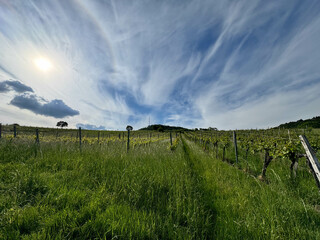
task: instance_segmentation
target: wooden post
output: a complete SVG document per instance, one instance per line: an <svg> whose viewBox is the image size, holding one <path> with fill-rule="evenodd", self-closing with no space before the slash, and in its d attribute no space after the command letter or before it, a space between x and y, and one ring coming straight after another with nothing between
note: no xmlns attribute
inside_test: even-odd
<svg viewBox="0 0 320 240"><path fill-rule="evenodd" d="M237 132L233 131L233 138L235 150L235 156L237 165L238 163L238 155L237 144L236 133Z"/></svg>
<svg viewBox="0 0 320 240"><path fill-rule="evenodd" d="M173 145L172 142L172 133L170 131L170 141L171 147Z"/></svg>
<svg viewBox="0 0 320 240"><path fill-rule="evenodd" d="M318 159L317 158L315 153L311 147L306 137L307 136L301 135L299 137L303 146L305 150L307 155L307 159L309 160L309 165L313 172L314 176L314 177L319 188L320 188L320 164Z"/></svg>
<svg viewBox="0 0 320 240"><path fill-rule="evenodd" d="M14 137L18 136L17 135L16 129L16 125L14 125Z"/></svg>
<svg viewBox="0 0 320 240"><path fill-rule="evenodd" d="M225 148L227 147L223 146L223 155L222 159L224 162L225 158Z"/></svg>
<svg viewBox="0 0 320 240"><path fill-rule="evenodd" d="M249 145L246 149L246 161L248 164L247 159L248 157Z"/></svg>
<svg viewBox="0 0 320 240"><path fill-rule="evenodd" d="M130 145L130 130L128 130L128 134L127 143L127 153L129 151Z"/></svg>
<svg viewBox="0 0 320 240"><path fill-rule="evenodd" d="M291 142L290 130L288 129L289 142L290 140Z"/></svg>
<svg viewBox="0 0 320 240"><path fill-rule="evenodd" d="M79 137L79 141L80 149L81 150L82 141L81 134L81 127L79 127L79 135L78 133Z"/></svg>
<svg viewBox="0 0 320 240"><path fill-rule="evenodd" d="M36 132L36 143L39 144L40 143L39 138L39 131L37 127Z"/></svg>
<svg viewBox="0 0 320 240"><path fill-rule="evenodd" d="M218 141L216 144L216 159L218 159Z"/></svg>

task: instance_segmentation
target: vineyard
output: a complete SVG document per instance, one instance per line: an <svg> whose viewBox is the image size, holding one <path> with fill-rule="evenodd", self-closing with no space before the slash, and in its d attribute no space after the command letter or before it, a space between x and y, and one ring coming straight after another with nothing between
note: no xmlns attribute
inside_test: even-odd
<svg viewBox="0 0 320 240"><path fill-rule="evenodd" d="M301 130L297 129L284 130L278 129L226 131L176 131L168 132L146 131L93 131L77 129L62 129L32 128L16 126L1 126L0 151L0 239L320 239L320 197L319 190L298 135L305 135L319 159L320 139L320 131L316 129Z"/></svg>
<svg viewBox="0 0 320 240"><path fill-rule="evenodd" d="M305 130L286 130L281 132L280 130L274 130L264 131L266 130L254 131L243 130L241 131L237 131L237 138L229 131L223 132L208 133L204 132L200 133L185 134L188 139L193 141L204 149L215 153L215 158L228 162L233 165L236 164L236 167L251 172L256 176L258 175L261 169L259 178L264 179L266 176L266 172L267 168L273 159L276 161L289 160L290 171L295 175L299 163L299 159L302 158L308 163L305 153L298 135L305 135ZM317 152L320 148L320 132L309 130L309 138L312 149ZM236 138L236 148L234 140Z"/></svg>

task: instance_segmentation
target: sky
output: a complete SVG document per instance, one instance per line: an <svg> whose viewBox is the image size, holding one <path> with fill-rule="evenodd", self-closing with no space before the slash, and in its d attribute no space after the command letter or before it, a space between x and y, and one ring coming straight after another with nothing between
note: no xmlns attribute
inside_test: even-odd
<svg viewBox="0 0 320 240"><path fill-rule="evenodd" d="M128 124L137 129L152 124L176 125L191 128L245 129L274 127L282 123L320 116L320 0L314 0L260 0L178 0L174 1L138 0L0 0L0 123L5 124L16 123L29 126L54 127L59 120L67 121L70 127L75 128L124 130Z"/></svg>

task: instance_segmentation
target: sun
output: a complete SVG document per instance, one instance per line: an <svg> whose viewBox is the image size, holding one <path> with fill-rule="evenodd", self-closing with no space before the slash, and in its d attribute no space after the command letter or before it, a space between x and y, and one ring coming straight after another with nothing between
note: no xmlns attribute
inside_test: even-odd
<svg viewBox="0 0 320 240"><path fill-rule="evenodd" d="M38 69L44 72L46 72L52 69L52 65L50 61L46 58L40 57L41 58L36 58L34 61L34 63Z"/></svg>

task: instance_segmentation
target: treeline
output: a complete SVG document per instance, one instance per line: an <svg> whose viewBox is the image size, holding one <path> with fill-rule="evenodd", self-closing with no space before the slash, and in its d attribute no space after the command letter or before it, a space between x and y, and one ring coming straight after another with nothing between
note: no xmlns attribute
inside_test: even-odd
<svg viewBox="0 0 320 240"><path fill-rule="evenodd" d="M277 127L289 129L294 128L301 128L299 129L306 128L320 128L320 116L316 116L311 119L302 120L301 118L300 120L286 123L280 125Z"/></svg>
<svg viewBox="0 0 320 240"><path fill-rule="evenodd" d="M181 127L171 126L164 125L158 124L154 124L156 125L150 125L147 127L139 129L142 130L150 130L150 131L152 130L161 132L166 131L188 131L189 129Z"/></svg>

